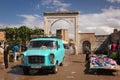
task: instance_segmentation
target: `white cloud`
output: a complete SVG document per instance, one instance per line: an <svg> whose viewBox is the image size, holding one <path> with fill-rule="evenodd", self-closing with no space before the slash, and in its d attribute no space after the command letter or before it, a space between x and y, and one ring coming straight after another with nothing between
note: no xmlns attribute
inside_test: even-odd
<svg viewBox="0 0 120 80"><path fill-rule="evenodd" d="M50 7L51 9L51 5L52 7L53 5L56 10L57 11L66 11L67 9L71 4L62 2L59 0L42 0L42 5L47 6L48 9Z"/></svg>
<svg viewBox="0 0 120 80"><path fill-rule="evenodd" d="M110 7L109 9L105 9L101 10L104 12L100 13L93 14L89 14L81 15L80 13L79 22L79 32L95 32L97 34L108 34L112 33L113 29L115 28L120 29L120 9L115 9Z"/></svg>
<svg viewBox="0 0 120 80"><path fill-rule="evenodd" d="M4 28L9 27L11 28L18 27L22 26L22 24L6 24L0 23L0 28Z"/></svg>
<svg viewBox="0 0 120 80"><path fill-rule="evenodd" d="M120 0L107 0L108 2L115 3L115 2L120 3Z"/></svg>
<svg viewBox="0 0 120 80"><path fill-rule="evenodd" d="M0 23L0 28L3 28L4 26L4 24Z"/></svg>
<svg viewBox="0 0 120 80"><path fill-rule="evenodd" d="M40 4L38 4L35 6L35 10L39 10L40 8Z"/></svg>
<svg viewBox="0 0 120 80"><path fill-rule="evenodd" d="M20 23L23 25L30 26L32 28L37 28L35 27L40 28L44 29L43 28L43 20L41 16L37 15L29 15L26 14L22 15L17 15L24 18L23 22Z"/></svg>
<svg viewBox="0 0 120 80"><path fill-rule="evenodd" d="M20 15L16 15L23 18L23 21L19 24L6 24L0 23L0 28L11 27L19 27L24 25L31 28L39 28L44 29L43 24L43 18L42 17L38 15L33 15L24 14Z"/></svg>
<svg viewBox="0 0 120 80"><path fill-rule="evenodd" d="M0 23L0 28L4 28L8 27L12 28L16 27L17 28L21 26L23 26L23 24L6 24Z"/></svg>
<svg viewBox="0 0 120 80"><path fill-rule="evenodd" d="M42 5L50 5L48 4L52 3L53 0L42 0Z"/></svg>

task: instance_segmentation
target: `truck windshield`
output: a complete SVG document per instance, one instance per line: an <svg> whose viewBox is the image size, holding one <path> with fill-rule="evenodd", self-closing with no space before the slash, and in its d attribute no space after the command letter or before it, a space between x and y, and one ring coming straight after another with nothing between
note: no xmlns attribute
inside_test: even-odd
<svg viewBox="0 0 120 80"><path fill-rule="evenodd" d="M44 40L40 40L38 41L30 41L29 48L57 48L57 44L56 46L57 42L56 41Z"/></svg>

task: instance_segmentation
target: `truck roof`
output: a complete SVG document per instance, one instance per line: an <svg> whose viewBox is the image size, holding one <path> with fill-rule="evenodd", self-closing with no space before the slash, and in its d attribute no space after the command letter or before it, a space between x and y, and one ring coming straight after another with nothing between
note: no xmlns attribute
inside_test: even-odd
<svg viewBox="0 0 120 80"><path fill-rule="evenodd" d="M45 37L47 38L43 37L45 38L36 38L29 41L31 41L42 40L52 40L56 41L57 40L61 40L57 38L51 38Z"/></svg>

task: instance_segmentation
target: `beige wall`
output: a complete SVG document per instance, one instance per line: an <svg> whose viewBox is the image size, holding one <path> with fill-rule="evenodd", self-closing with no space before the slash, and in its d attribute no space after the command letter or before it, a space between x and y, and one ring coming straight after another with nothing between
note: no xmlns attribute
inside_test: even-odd
<svg viewBox="0 0 120 80"><path fill-rule="evenodd" d="M5 34L6 36L5 32L0 32L0 41L5 41L6 39L6 37Z"/></svg>

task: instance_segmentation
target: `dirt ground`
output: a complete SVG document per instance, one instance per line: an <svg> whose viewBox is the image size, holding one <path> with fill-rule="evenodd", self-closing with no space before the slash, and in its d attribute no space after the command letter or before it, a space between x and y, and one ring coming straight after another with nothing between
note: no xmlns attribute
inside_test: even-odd
<svg viewBox="0 0 120 80"><path fill-rule="evenodd" d="M33 73L29 75L24 75L22 70L19 66L20 62L19 61L17 62L10 62L9 64L9 68L6 70L3 69L3 65L2 67L0 63L0 80L114 80L112 79L116 80L120 80L120 71L114 72L106 70L99 70L98 69L97 74L95 70L92 70L91 73L84 73L87 71L86 66L87 66L85 62L85 55L81 54L77 55L74 55L70 52L72 51L67 50L66 55L64 62L64 65L63 66L58 68L59 70L57 74L52 74L50 71L46 70L34 71L30 71Z"/></svg>

